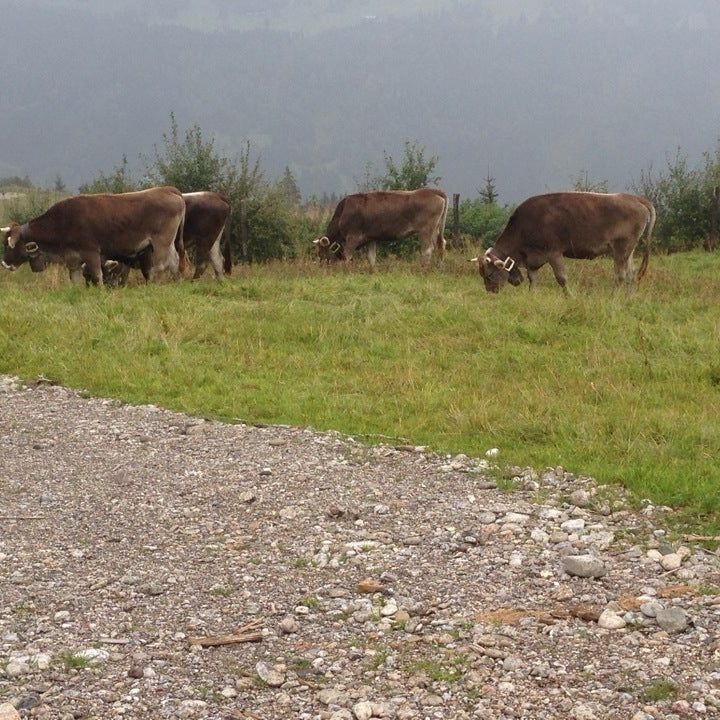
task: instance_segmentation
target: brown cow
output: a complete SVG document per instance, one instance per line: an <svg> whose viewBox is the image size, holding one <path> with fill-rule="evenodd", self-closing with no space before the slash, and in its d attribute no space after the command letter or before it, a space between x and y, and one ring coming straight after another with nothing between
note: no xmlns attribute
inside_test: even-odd
<svg viewBox="0 0 720 720"><path fill-rule="evenodd" d="M182 194L186 208L183 239L185 248L195 252L195 269L193 279L198 279L203 273L210 262L218 280L223 276L223 272L229 275L232 269L232 262L229 243L227 239L221 252L220 246L230 213L230 205L226 198L215 192L206 191ZM152 261L151 249L132 258L116 257L112 259L103 258L102 272L105 284L115 287L126 285L131 267L140 269L146 281ZM83 272L88 281L88 271L84 265Z"/></svg>
<svg viewBox="0 0 720 720"><path fill-rule="evenodd" d="M313 241L318 249L320 259L324 261L342 260L349 261L357 249L367 245L370 264L375 266L377 242L406 238L416 232L419 236L423 258L430 259L435 245L439 258L443 259L446 242L443 235L448 206L447 195L441 190L434 187L408 191L378 191L348 195L339 202L327 228L326 235Z"/></svg>
<svg viewBox="0 0 720 720"><path fill-rule="evenodd" d="M549 262L560 287L568 294L566 273L563 258L591 259L608 252L612 253L615 269L616 285L635 280L633 253L646 228L645 251L636 279L641 279L647 270L650 244L656 217L654 206L646 198L624 193L612 194L585 192L561 192L530 197L517 207L495 244L480 258L473 258L473 262L477 262L487 291L497 293L507 281L518 286L523 280L519 267L526 267L531 288L534 284L539 268Z"/></svg>
<svg viewBox="0 0 720 720"><path fill-rule="evenodd" d="M231 209L228 200L217 192L205 192L183 193L186 206L184 233L184 241L186 248L195 249L195 270L193 279L197 279L203 274L209 262L211 263L217 279L231 273L232 263L229 243L226 239L222 253L220 247Z"/></svg>
<svg viewBox="0 0 720 720"><path fill-rule="evenodd" d="M104 259L133 258L147 250L152 261L147 271L151 280L166 269L177 276L184 270L185 254L183 240L183 228L185 205L180 191L173 187L157 187L146 190L121 194L102 194L74 196L58 202L40 216L22 225L15 223L2 230L6 232L2 265L12 270L28 260L34 272L43 270L47 261L63 262L74 272L79 272L82 264L86 264L86 271L92 283L103 285L102 264Z"/></svg>

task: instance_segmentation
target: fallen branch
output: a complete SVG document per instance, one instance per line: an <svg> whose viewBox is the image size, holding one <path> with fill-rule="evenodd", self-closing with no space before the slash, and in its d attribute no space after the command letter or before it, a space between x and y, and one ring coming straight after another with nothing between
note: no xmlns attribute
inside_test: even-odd
<svg viewBox="0 0 720 720"><path fill-rule="evenodd" d="M694 542L697 541L713 541L720 542L720 536L693 535L683 535L682 537L684 541Z"/></svg>
<svg viewBox="0 0 720 720"><path fill-rule="evenodd" d="M235 633L222 635L210 636L201 636L188 638L190 645L198 645L202 647L213 647L250 642L260 642L263 638L263 634L259 629L263 622L263 619L257 619L238 629Z"/></svg>

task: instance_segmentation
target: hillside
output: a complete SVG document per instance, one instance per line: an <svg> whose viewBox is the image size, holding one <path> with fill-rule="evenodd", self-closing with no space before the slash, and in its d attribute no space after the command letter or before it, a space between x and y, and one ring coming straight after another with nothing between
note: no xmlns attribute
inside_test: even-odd
<svg viewBox="0 0 720 720"><path fill-rule="evenodd" d="M122 13L112 14L104 3L55 3L0 0L4 36L23 40L4 56L0 87L5 109L0 116L0 175L29 173L35 182L51 182L59 173L71 188L118 163L124 153L140 169L139 154L153 151L174 110L182 126L198 122L231 155L249 138L271 175L290 164L305 194L353 190L368 161L381 165L383 150L400 154L404 138L417 139L441 158L439 169L446 189L473 195L489 168L506 203L543 190L568 186L582 169L620 189L650 163L660 167L679 144L695 160L716 142L720 102L712 81L719 59L720 7L706 0L682 4L641 0L628 10L625 3L563 3L551 0L520 4L446 2L424 12L406 12L410 3L389 3L396 12L372 17L372 3L323 3L311 34L304 19L291 20L300 3L277 2L276 22L255 29L214 32L219 23L207 18L204 32L185 17L197 3L124 3ZM253 14L253 5L216 2L207 7L228 13L228 28L239 27ZM155 12L170 7L166 19L187 25L159 25Z"/></svg>

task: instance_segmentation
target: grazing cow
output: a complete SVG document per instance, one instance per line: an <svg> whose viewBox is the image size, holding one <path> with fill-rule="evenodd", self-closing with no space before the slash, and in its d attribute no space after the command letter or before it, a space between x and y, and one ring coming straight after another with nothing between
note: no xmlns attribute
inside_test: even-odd
<svg viewBox="0 0 720 720"><path fill-rule="evenodd" d="M349 261L357 249L367 245L370 264L374 267L378 242L402 239L415 233L419 236L423 258L430 259L435 245L439 258L443 258L446 243L443 235L448 206L447 195L441 190L434 187L408 191L378 191L348 195L339 202L327 228L326 235L313 241L317 248L322 261L344 260Z"/></svg>
<svg viewBox="0 0 720 720"><path fill-rule="evenodd" d="M146 190L121 194L102 194L74 196L58 202L40 216L22 225L15 223L3 229L6 234L2 264L5 268L13 269L27 261L35 272L42 270L48 261L65 263L73 273L79 273L82 263L86 265L85 272L94 284L103 285L102 263L106 260L135 258L149 248L150 265L147 269L151 281L166 269L177 276L185 269L183 234L185 207L180 191L173 187L157 187Z"/></svg>
<svg viewBox="0 0 720 720"><path fill-rule="evenodd" d="M232 268L232 262L229 243L227 239L221 252L220 246L230 213L230 206L227 200L217 192L205 192L183 193L186 208L183 241L186 249L194 250L195 268L193 279L198 279L203 273L210 262L218 280L224 273L230 275ZM105 284L116 287L126 284L131 267L140 269L147 282L152 259L150 250L131 258L116 257L112 260L103 258L102 272ZM88 280L88 270L83 266L83 272Z"/></svg>
<svg viewBox="0 0 720 720"><path fill-rule="evenodd" d="M614 261L616 285L635 280L633 253L643 233L647 229L644 255L637 276L638 281L645 274L649 260L649 249L656 217L654 206L646 198L624 193L612 194L585 192L561 192L530 197L517 207L495 244L481 258L473 258L473 262L477 262L487 291L497 293L506 281L518 286L523 279L520 267L526 267L531 288L534 284L539 268L549 262L560 287L568 294L566 273L563 258L591 259L608 252L612 253Z"/></svg>
<svg viewBox="0 0 720 720"><path fill-rule="evenodd" d="M220 247L230 213L230 205L226 198L215 192L183 193L186 206L184 233L185 248L195 249L195 270L193 279L197 279L204 273L209 261L212 265L216 279L222 278L223 274L231 274L232 264L229 242L226 238L222 253Z"/></svg>

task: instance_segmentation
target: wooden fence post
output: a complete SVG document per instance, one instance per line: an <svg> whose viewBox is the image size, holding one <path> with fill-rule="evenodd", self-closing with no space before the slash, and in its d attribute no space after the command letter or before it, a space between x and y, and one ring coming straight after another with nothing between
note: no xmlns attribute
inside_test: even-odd
<svg viewBox="0 0 720 720"><path fill-rule="evenodd" d="M711 208L710 229L709 235L704 244L704 249L710 252L716 250L720 241L720 233L719 229L720 217L720 186L715 186L713 190L713 200Z"/></svg>
<svg viewBox="0 0 720 720"><path fill-rule="evenodd" d="M459 209L460 193L453 193L453 223L452 238L454 247L459 247L460 241L460 226Z"/></svg>

